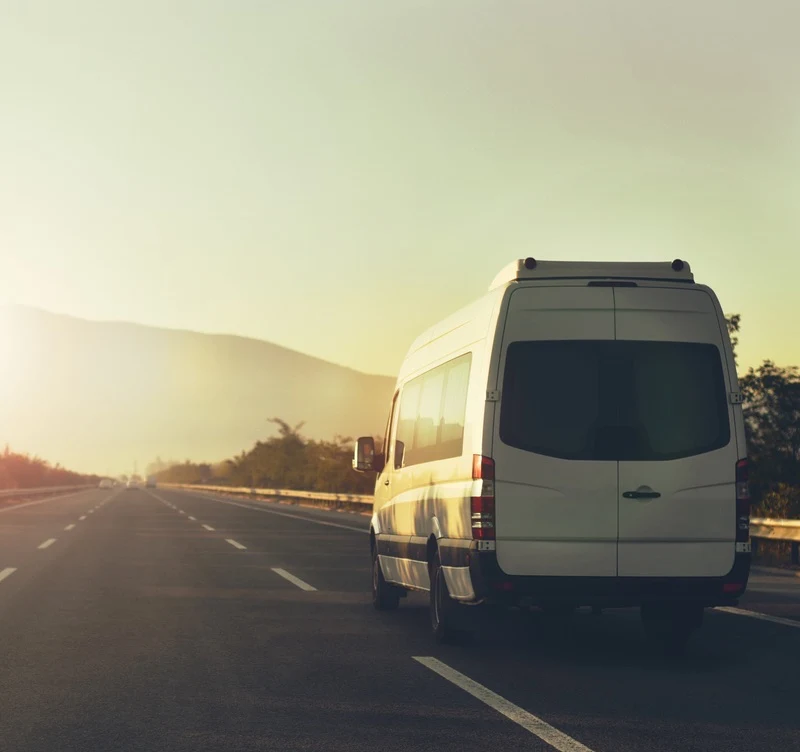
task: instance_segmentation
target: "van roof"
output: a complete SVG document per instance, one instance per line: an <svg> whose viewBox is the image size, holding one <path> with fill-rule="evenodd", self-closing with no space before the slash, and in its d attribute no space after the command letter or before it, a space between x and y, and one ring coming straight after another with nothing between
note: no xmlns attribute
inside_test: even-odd
<svg viewBox="0 0 800 752"><path fill-rule="evenodd" d="M677 260L670 262L614 262L542 261L529 258L516 260L503 268L493 281L489 288L491 290L515 281L526 280L591 279L615 279L660 280L675 282L694 283L694 278L688 262Z"/></svg>

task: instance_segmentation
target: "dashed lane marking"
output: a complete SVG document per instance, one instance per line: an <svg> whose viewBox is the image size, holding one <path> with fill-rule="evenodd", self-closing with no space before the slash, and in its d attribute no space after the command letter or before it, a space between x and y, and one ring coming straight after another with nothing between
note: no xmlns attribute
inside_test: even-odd
<svg viewBox="0 0 800 752"><path fill-rule="evenodd" d="M283 569L279 568L272 568L272 571L293 584L305 591L316 591L317 589Z"/></svg>

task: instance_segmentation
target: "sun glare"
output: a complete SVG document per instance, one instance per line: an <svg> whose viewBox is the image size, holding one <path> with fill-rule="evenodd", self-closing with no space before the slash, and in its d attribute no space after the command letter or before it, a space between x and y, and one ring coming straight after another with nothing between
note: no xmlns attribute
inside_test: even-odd
<svg viewBox="0 0 800 752"><path fill-rule="evenodd" d="M0 352L2 356L0 360L0 400L4 401L13 398L21 380L24 376L23 359L25 355L26 345L21 326L9 308L0 307Z"/></svg>

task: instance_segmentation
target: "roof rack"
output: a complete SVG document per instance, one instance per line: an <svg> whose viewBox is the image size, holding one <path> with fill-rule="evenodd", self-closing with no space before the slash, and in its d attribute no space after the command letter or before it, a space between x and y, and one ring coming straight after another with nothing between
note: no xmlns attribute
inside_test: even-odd
<svg viewBox="0 0 800 752"><path fill-rule="evenodd" d="M664 281L694 283L694 278L688 263L679 259L669 262L590 262L568 261L540 261L530 258L516 260L503 268L490 285L491 290L513 281L528 280L589 279L616 279Z"/></svg>

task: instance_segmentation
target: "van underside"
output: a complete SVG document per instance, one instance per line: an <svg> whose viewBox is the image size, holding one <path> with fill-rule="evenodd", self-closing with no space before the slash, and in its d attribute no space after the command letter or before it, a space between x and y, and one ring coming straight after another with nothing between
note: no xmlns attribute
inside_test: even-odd
<svg viewBox="0 0 800 752"><path fill-rule="evenodd" d="M723 577L674 577L664 578L640 577L509 576L499 567L495 553L470 551L468 565L477 601L506 605L559 606L591 606L607 608L635 607L655 603L690 603L701 606L735 605L745 589L749 575L751 554L737 552L731 571Z"/></svg>

